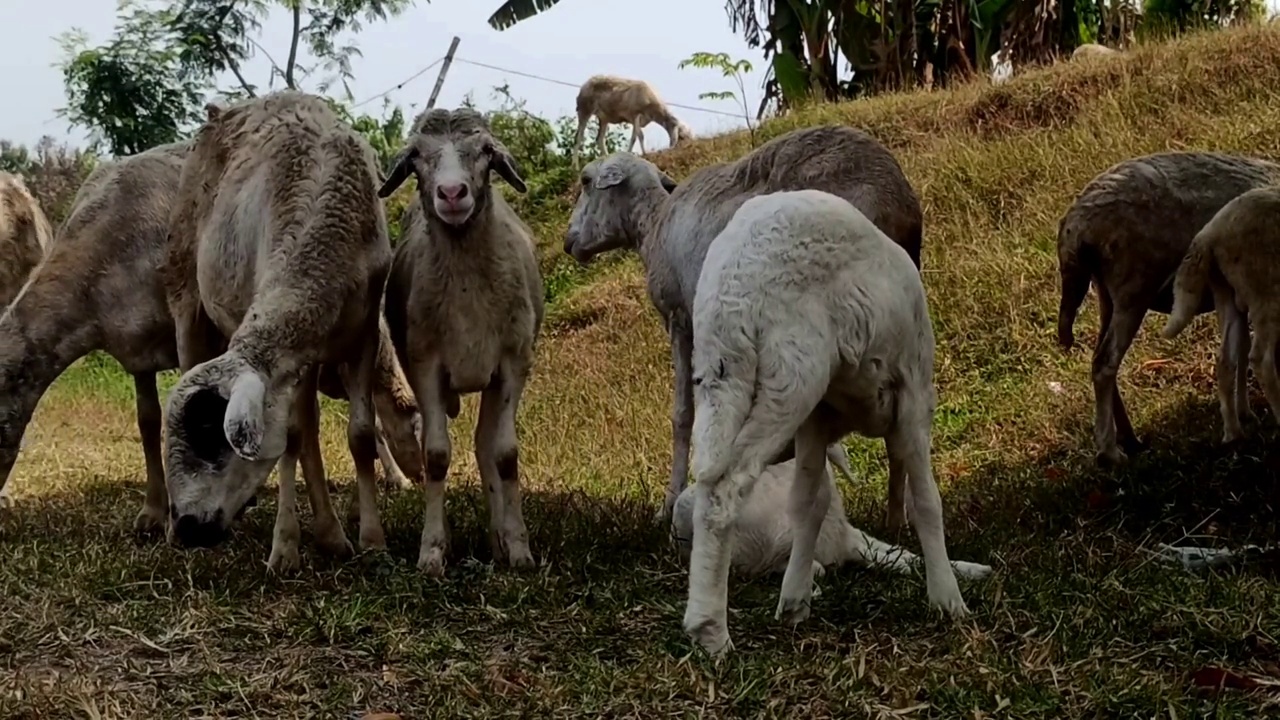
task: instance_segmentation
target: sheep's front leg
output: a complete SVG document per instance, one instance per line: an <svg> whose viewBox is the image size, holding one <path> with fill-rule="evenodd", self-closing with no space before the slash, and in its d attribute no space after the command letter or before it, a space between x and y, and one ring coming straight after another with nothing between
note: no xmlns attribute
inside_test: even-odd
<svg viewBox="0 0 1280 720"><path fill-rule="evenodd" d="M297 392L295 408L301 444L300 455L302 470L313 514L312 524L316 545L327 555L339 558L347 558L354 554L352 546L346 535L336 511L333 506L326 478L319 438L319 424L320 418L317 391L319 365L313 364L304 371Z"/></svg>
<svg viewBox="0 0 1280 720"><path fill-rule="evenodd" d="M692 335L686 324L674 319L669 330L674 371L674 393L672 413L672 443L673 451L671 472L663 503L654 520L659 523L667 523L677 499L687 485L691 436L694 418L694 407L692 369Z"/></svg>
<svg viewBox="0 0 1280 720"><path fill-rule="evenodd" d="M914 510L905 466L901 458L889 452L888 506L888 513L887 524L890 530L898 532L914 521Z"/></svg>
<svg viewBox="0 0 1280 720"><path fill-rule="evenodd" d="M795 438L795 450L794 477L790 491L788 512L792 531L791 553L784 576L775 618L791 625L798 624L809 617L814 578L815 546L831 501L832 484L826 478L826 442L820 421L811 416L801 427Z"/></svg>
<svg viewBox="0 0 1280 720"><path fill-rule="evenodd" d="M518 443L516 432L516 413L526 380L527 370L504 362L495 382L483 392L475 436L475 456L485 490L490 516L490 541L495 562L506 560L511 567L521 569L533 567L534 563L529 546L527 529L523 518L521 492L519 480Z"/></svg>
<svg viewBox="0 0 1280 720"><path fill-rule="evenodd" d="M156 373L150 372L134 374L137 420L146 469L146 493L143 507L135 519L134 526L135 532L148 534L164 530L168 517L168 497L162 455L162 439L163 417L156 384Z"/></svg>
<svg viewBox="0 0 1280 720"><path fill-rule="evenodd" d="M1238 371L1243 359L1238 353L1239 343L1238 335L1247 331L1240 313L1236 308L1232 294L1224 289L1215 288L1215 305L1221 340L1216 366L1215 382L1223 423L1223 444L1231 443L1243 438L1244 432L1241 424L1240 409L1237 404L1239 396L1237 385Z"/></svg>
<svg viewBox="0 0 1280 720"><path fill-rule="evenodd" d="M646 118L642 117L638 117L633 120L632 144L638 141L642 157L646 153L644 145L644 135L642 127L646 122Z"/></svg>
<svg viewBox="0 0 1280 720"><path fill-rule="evenodd" d="M406 369L415 393L423 420L423 454L427 467L424 489L425 498L423 527L417 566L429 575L438 577L443 575L448 547L448 530L444 504L446 480L451 459L451 446L447 424L446 395L438 356L432 356Z"/></svg>
<svg viewBox="0 0 1280 720"><path fill-rule="evenodd" d="M969 613L959 590L953 568L947 556L940 494L932 473L930 454L931 416L925 409L925 403L916 398L904 397L900 404L898 425L890 435L887 444L891 456L897 455L904 465L913 498L915 514L914 525L920 540L924 559L928 596L931 603L954 616L963 616Z"/></svg>
<svg viewBox="0 0 1280 720"><path fill-rule="evenodd" d="M301 441L301 434L298 427L292 427L289 431L285 453L281 457L277 465L278 471L278 504L270 554L268 561L268 569L273 572L282 573L292 572L300 566L299 550L300 538L300 530L297 515L296 470Z"/></svg>
<svg viewBox="0 0 1280 720"><path fill-rule="evenodd" d="M381 550L386 548L385 534L381 524L377 504L377 489L374 463L377 456L377 440L376 423L373 399L378 345L376 335L371 342L366 342L354 374L354 385L349 391L348 444L356 472L360 528L359 542L362 550ZM371 324L376 327L376 320Z"/></svg>
<svg viewBox="0 0 1280 720"><path fill-rule="evenodd" d="M408 478L395 460L388 447L383 433L380 427L375 423L375 433L377 457L382 466L386 484L392 488L407 490L413 488L413 482Z"/></svg>
<svg viewBox="0 0 1280 720"><path fill-rule="evenodd" d="M573 166L576 169L580 167L580 151L583 144L587 122L590 117L590 113L584 114L580 112L578 115L578 122L575 137L572 155Z"/></svg>
<svg viewBox="0 0 1280 720"><path fill-rule="evenodd" d="M606 138L608 123L597 117L598 122L596 139L597 151L597 157L603 157L606 152Z"/></svg>

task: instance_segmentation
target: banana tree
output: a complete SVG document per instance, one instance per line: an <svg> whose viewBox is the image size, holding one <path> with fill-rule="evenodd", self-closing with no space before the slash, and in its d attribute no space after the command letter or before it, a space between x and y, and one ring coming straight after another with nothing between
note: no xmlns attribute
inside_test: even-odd
<svg viewBox="0 0 1280 720"><path fill-rule="evenodd" d="M560 0L509 0L501 5L488 19L488 24L496 30L502 31L549 9L557 4Z"/></svg>

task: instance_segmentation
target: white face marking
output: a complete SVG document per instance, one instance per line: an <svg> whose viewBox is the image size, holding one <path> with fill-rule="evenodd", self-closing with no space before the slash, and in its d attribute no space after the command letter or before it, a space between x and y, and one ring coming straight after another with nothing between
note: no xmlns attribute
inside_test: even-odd
<svg viewBox="0 0 1280 720"><path fill-rule="evenodd" d="M453 141L446 141L439 150L430 189L436 214L444 222L453 225L461 225L469 219L474 208L474 188L472 184L470 174L464 166L458 149Z"/></svg>

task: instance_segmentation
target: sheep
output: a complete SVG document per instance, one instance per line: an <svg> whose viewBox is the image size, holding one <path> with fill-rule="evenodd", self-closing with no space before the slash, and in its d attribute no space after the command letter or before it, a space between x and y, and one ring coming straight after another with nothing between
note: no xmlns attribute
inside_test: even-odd
<svg viewBox="0 0 1280 720"><path fill-rule="evenodd" d="M668 520L673 503L687 484L689 443L693 419L693 405L690 360L692 337L689 319L699 273L708 246L745 199L765 192L811 188L829 191L851 202L905 249L918 268L922 241L922 214L918 198L893 155L873 137L853 128L828 125L792 131L769 141L738 160L701 168L679 185L650 162L624 152L590 162L581 173L582 189L566 231L564 251L585 266L597 255L613 249L638 249L645 266L649 296L667 328L673 358L675 387L672 412L673 461L663 503L655 517L659 523ZM892 507L901 496L891 495L890 522L899 527L911 513ZM776 461L786 460L794 452L789 446Z"/></svg>
<svg viewBox="0 0 1280 720"><path fill-rule="evenodd" d="M1096 43L1085 43L1075 48L1071 56L1072 61L1088 60L1094 58L1107 57L1121 54L1121 51Z"/></svg>
<svg viewBox="0 0 1280 720"><path fill-rule="evenodd" d="M606 75L593 75L582 84L576 98L578 122L573 153L573 167L579 167L579 158L587 122L594 114L598 124L596 141L599 155L605 155L605 139L608 125L612 123L632 123L632 134L627 147L628 152L639 141L641 154L645 154L643 127L655 121L667 131L672 148L694 138L690 128L675 117L647 82Z"/></svg>
<svg viewBox="0 0 1280 720"><path fill-rule="evenodd" d="M892 475L906 476L914 505L914 524L922 545L929 602L956 617L968 614L945 545L941 500L930 463L931 428L936 399L933 383L934 339L922 280L908 253L848 201L822 190L805 189L764 194L745 201L710 245L699 278L692 313L695 410L693 453L694 492L693 535L684 630L713 656L731 647L727 624L727 582L735 533L755 484L767 466L794 438L795 464L787 511L794 533L775 618L795 625L809 616L817 537L830 507L831 484L824 480L826 446L851 432L884 439Z"/></svg>
<svg viewBox="0 0 1280 720"><path fill-rule="evenodd" d="M1248 342L1248 326L1251 321L1257 330L1248 357L1275 417L1280 420L1280 381L1276 367L1276 347L1280 337L1280 301L1275 294L1280 275L1280 186L1265 186L1246 191L1224 205L1194 237L1173 279L1173 307L1162 333L1165 338L1174 338L1194 319L1207 286L1212 295L1222 340L1217 361L1216 382L1224 428L1222 443L1227 444L1242 439L1241 412L1256 420L1247 398L1247 367L1242 361Z"/></svg>
<svg viewBox="0 0 1280 720"><path fill-rule="evenodd" d="M1167 314L1172 307L1172 279L1194 235L1228 202L1245 191L1280 180L1280 165L1251 157L1205 152L1161 152L1117 163L1090 180L1059 222L1057 243L1062 295L1058 318L1058 343L1064 351L1072 349L1074 320L1092 282L1098 296L1100 329L1092 360L1092 381L1095 397L1094 439L1098 466L1114 467L1145 446L1136 436L1117 385L1118 369L1149 310ZM1197 312L1207 312L1213 307L1211 294L1205 294ZM1233 346L1243 348L1248 341L1245 333L1235 332Z"/></svg>
<svg viewBox="0 0 1280 720"><path fill-rule="evenodd" d="M785 507L795 464L795 458L766 468L740 510L731 558L731 570L745 578L786 572L793 535L793 528L786 513L778 513L776 508ZM830 466L846 459L843 453L836 455L829 448L824 480L829 486L831 499L815 545L814 577L824 576L826 569L850 562L865 567L883 567L896 574L910 575L919 562L918 556L902 547L883 542L850 525ZM694 485L689 485L678 497L672 516L672 530L682 561L688 563L693 535ZM952 560L951 565L959 576L969 579L982 579L991 573L991 566Z"/></svg>
<svg viewBox="0 0 1280 720"><path fill-rule="evenodd" d="M521 506L515 414L534 362L536 343L544 317L543 287L532 232L491 185L490 170L522 194L528 190L513 157L491 133L482 116L470 108L428 110L416 123L406 148L398 155L379 195L386 199L413 174L418 188L402 219L403 238L395 252L386 289L386 313L396 353L407 374L423 416L423 453L427 467L424 520L417 566L431 576L442 576L449 542L443 495L452 454L447 422L458 415L461 394L481 392L479 415L475 430L475 454L490 514L490 543L495 561L520 569L534 566Z"/></svg>
<svg viewBox="0 0 1280 720"><path fill-rule="evenodd" d="M20 176L0 171L0 311L4 310L16 297L34 268L39 264L52 237L51 227L46 217Z"/></svg>
<svg viewBox="0 0 1280 720"><path fill-rule="evenodd" d="M34 274L26 292L0 320L0 430L0 489L5 488L26 428L41 397L56 378L76 360L98 349L113 356L134 378L139 430L147 474L146 499L133 525L136 532L146 535L164 528L168 512L161 444L162 414L155 374L178 367L174 324L167 305L160 273L168 232L168 220L189 143L179 141L98 166L78 189L68 217L49 246L47 260ZM382 458L384 470L391 479L422 469L415 429L419 421L407 385L391 351L380 354L375 402L390 452ZM313 454L308 446L302 462L304 476L324 479L324 470L317 443ZM325 393L340 400L348 397L341 381L324 388ZM321 377L335 375L346 366L325 366ZM382 347L391 349L384 329Z"/></svg>
<svg viewBox="0 0 1280 720"><path fill-rule="evenodd" d="M302 447L318 441L317 386L320 363L350 363L348 446L356 468L361 549L385 549L385 539L376 504L373 466L377 455L372 395L379 345L379 310L391 255L384 210L377 196L379 174L374 151L321 97L286 89L222 108L211 104L184 163L169 224L169 245L162 272L169 308L175 323L177 355L183 374L169 396L165 421L166 480L171 502L170 538L185 547L218 545L279 462L279 504L268 567L283 572L298 565L295 464ZM353 552L321 478L309 485L316 541L323 552L342 557Z"/></svg>

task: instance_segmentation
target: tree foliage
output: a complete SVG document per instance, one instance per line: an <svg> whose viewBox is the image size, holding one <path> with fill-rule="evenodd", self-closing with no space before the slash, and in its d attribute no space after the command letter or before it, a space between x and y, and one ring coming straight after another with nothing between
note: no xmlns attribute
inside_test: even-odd
<svg viewBox="0 0 1280 720"><path fill-rule="evenodd" d="M182 137L203 118L202 104L214 93L229 101L257 95L264 88L286 87L324 93L340 85L345 99L350 100L351 59L361 54L352 39L367 22L383 21L406 10L415 0L120 0L117 24L112 38L102 46L90 47L83 32L73 29L61 37L64 53L63 69L67 103L60 113L73 124L90 129L95 145L106 145L113 155L131 154ZM259 40L264 23L273 17L272 10L281 10L291 24L289 46L272 53ZM268 76L255 82L245 74L246 63L261 54L270 65ZM235 82L227 88L218 85L228 73Z"/></svg>

